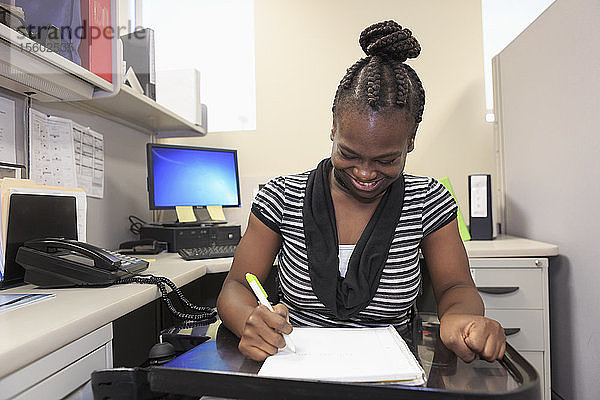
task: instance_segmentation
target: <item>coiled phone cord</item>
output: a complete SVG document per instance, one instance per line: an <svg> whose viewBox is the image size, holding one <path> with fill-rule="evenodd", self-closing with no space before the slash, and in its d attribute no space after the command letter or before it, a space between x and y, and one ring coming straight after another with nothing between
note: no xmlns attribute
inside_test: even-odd
<svg viewBox="0 0 600 400"><path fill-rule="evenodd" d="M119 284L134 283L149 284L153 284L157 286L161 292L161 297L171 312L177 317L183 320L208 322L214 320L217 313L213 308L202 306L198 306L193 304L186 298L178 287L170 280L168 278L151 275L139 274L140 275L120 279L115 283ZM186 313L176 310L168 296L166 285L168 285L172 290L187 307L198 312L194 313Z"/></svg>

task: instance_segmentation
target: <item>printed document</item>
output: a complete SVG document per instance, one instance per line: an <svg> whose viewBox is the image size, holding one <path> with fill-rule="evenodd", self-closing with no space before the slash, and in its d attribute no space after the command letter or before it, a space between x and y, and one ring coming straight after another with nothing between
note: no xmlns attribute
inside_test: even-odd
<svg viewBox="0 0 600 400"><path fill-rule="evenodd" d="M30 132L29 148L30 160L30 178L38 184L60 186L76 187L77 183L75 167L72 128L72 120L48 116L30 108L29 128Z"/></svg>
<svg viewBox="0 0 600 400"><path fill-rule="evenodd" d="M84 189L88 196L99 198L103 198L104 180L104 142L103 135L73 122L73 135L74 153L78 186Z"/></svg>
<svg viewBox="0 0 600 400"><path fill-rule="evenodd" d="M267 358L257 375L294 379L310 379L349 382L386 382L407 385L422 385L425 381L424 371L402 338L391 325L383 328L294 328L292 336L296 346L296 353L286 350L280 351L276 354Z"/></svg>
<svg viewBox="0 0 600 400"><path fill-rule="evenodd" d="M15 102L7 98L0 97L0 161L13 164L16 163L16 149L15 145L16 137L15 112Z"/></svg>

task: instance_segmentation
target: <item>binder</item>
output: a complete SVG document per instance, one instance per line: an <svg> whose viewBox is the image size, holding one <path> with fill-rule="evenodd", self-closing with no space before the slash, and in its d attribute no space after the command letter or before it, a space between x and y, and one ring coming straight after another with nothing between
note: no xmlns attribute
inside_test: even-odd
<svg viewBox="0 0 600 400"><path fill-rule="evenodd" d="M87 204L86 194L83 189L53 186L39 185L29 179L4 178L0 180L0 287L5 286L10 281L15 282L21 278L19 275L6 277L6 265L8 224L10 211L10 199L13 194L35 194L51 196L56 196L75 197L77 221L77 240L86 242L86 226Z"/></svg>
<svg viewBox="0 0 600 400"><path fill-rule="evenodd" d="M154 31L148 27L131 33L127 35L121 36L123 47L123 55L127 70L132 67L143 89L146 96L156 101L156 85Z"/></svg>
<svg viewBox="0 0 600 400"><path fill-rule="evenodd" d="M4 257L3 272L3 278L0 283L0 287L13 285L22 283L25 275L25 269L15 261L18 249L28 240L50 237L57 237L77 240L78 232L77 209L75 196L34 194L14 194L10 197L10 201Z"/></svg>
<svg viewBox="0 0 600 400"><path fill-rule="evenodd" d="M487 174L478 174L474 175L469 175L469 228L472 240L492 240L494 235L492 200L492 196L491 175Z"/></svg>
<svg viewBox="0 0 600 400"><path fill-rule="evenodd" d="M79 48L79 52L82 66L91 72L107 81L112 83L112 43L108 29L112 30L111 23L111 0L80 0L82 19L82 24L80 28L81 42Z"/></svg>

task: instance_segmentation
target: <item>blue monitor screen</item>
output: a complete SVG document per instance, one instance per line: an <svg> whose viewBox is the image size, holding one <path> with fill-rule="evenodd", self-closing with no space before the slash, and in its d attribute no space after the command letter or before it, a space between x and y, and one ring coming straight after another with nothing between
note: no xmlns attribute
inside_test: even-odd
<svg viewBox="0 0 600 400"><path fill-rule="evenodd" d="M173 208L177 206L205 206L209 205L240 206L239 181L237 167L237 154L235 150L214 149L165 145L147 144L150 209Z"/></svg>

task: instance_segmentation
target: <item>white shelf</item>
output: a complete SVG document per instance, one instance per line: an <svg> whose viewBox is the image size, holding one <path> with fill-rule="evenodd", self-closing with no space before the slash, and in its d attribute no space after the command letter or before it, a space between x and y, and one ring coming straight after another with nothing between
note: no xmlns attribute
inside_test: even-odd
<svg viewBox="0 0 600 400"><path fill-rule="evenodd" d="M126 85L122 85L120 90L115 96L75 102L74 104L83 104L87 107L97 111L110 118L111 116L119 118L150 132L157 134L158 137L173 137L202 136L206 135L206 131L202 127L187 120L146 96L137 93L130 87Z"/></svg>
<svg viewBox="0 0 600 400"><path fill-rule="evenodd" d="M82 67L53 52L47 50L34 41L0 23L0 87L25 95L44 102L68 102L104 116L136 127L150 134L155 134L159 137L185 137L206 135L206 130L200 126L189 121L144 95L140 95L128 86L121 84L121 76L114 74L114 85ZM114 59L122 59L119 40L113 50ZM113 71L117 70L123 63L113 63Z"/></svg>
<svg viewBox="0 0 600 400"><path fill-rule="evenodd" d="M29 93L32 97L41 101L59 101L88 99L93 97L94 91L99 89L108 92L112 92L114 87L111 83L97 76L84 68L49 50L30 39L0 23L0 86L19 93Z"/></svg>

